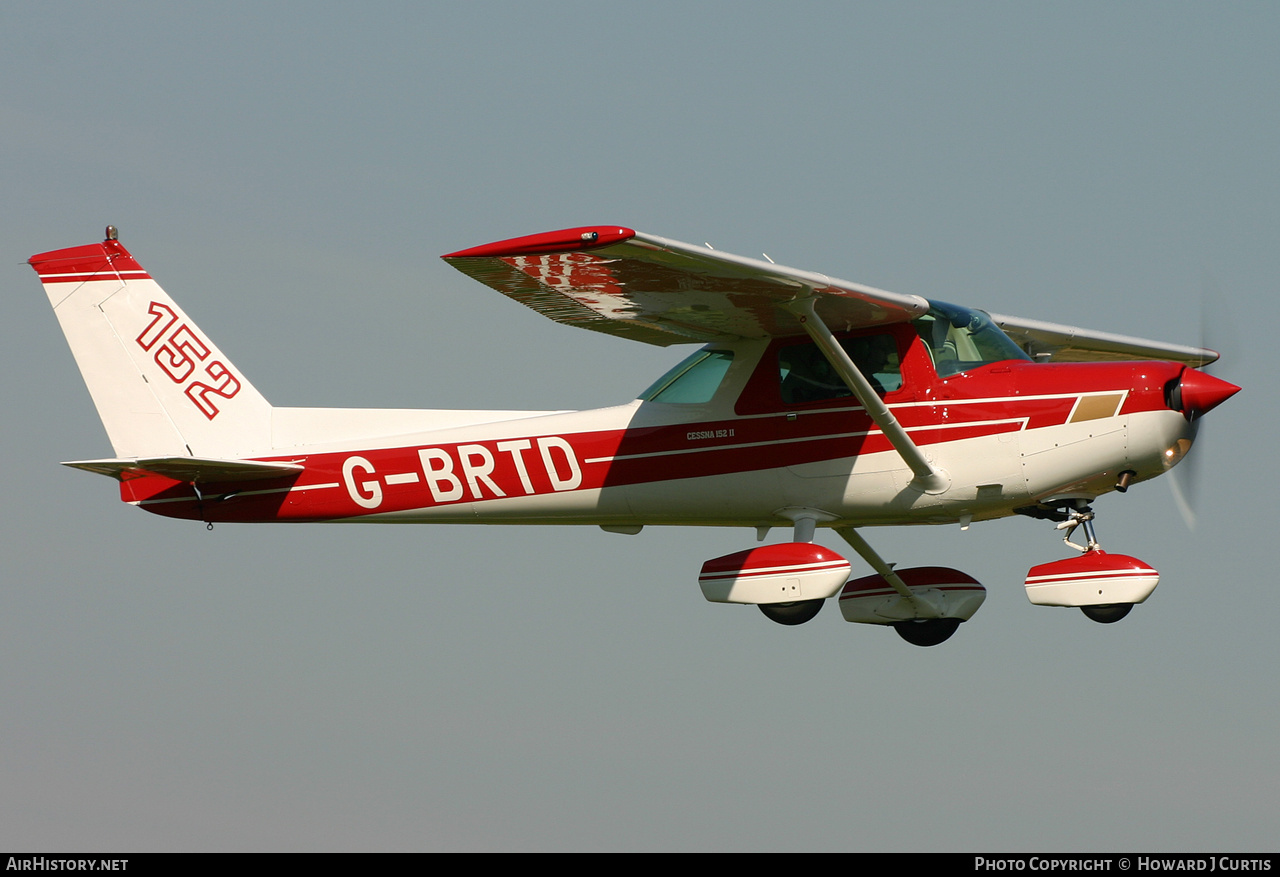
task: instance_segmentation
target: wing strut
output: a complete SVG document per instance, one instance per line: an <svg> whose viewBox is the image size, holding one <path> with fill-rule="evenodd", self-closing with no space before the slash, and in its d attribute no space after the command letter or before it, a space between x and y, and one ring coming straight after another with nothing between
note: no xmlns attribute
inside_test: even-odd
<svg viewBox="0 0 1280 877"><path fill-rule="evenodd" d="M913 593L894 570L892 565L884 561L853 527L843 527L834 529L891 587L915 606L918 618L942 618L942 613L937 606Z"/></svg>
<svg viewBox="0 0 1280 877"><path fill-rule="evenodd" d="M788 309L797 314L801 324L869 415L915 475L911 484L923 492L933 494L944 492L950 485L949 477L929 461L900 424L814 309L817 296L808 296L789 303Z"/></svg>

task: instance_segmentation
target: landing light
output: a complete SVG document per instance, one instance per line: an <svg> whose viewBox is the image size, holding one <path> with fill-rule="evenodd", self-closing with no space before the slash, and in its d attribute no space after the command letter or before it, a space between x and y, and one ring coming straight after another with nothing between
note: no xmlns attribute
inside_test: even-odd
<svg viewBox="0 0 1280 877"><path fill-rule="evenodd" d="M1162 462L1166 470L1180 462L1190 449L1192 445L1192 440L1185 438L1181 438L1171 447L1164 452Z"/></svg>

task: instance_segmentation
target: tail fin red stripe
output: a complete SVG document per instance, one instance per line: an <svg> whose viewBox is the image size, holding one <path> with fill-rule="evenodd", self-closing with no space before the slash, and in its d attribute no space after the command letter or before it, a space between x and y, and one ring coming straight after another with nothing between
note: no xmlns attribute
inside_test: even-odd
<svg viewBox="0 0 1280 877"><path fill-rule="evenodd" d="M95 279L109 279L101 275L117 276L123 279L146 279L150 276L124 247L117 241L108 240L100 243L52 251L33 256L28 260L43 282L82 282Z"/></svg>

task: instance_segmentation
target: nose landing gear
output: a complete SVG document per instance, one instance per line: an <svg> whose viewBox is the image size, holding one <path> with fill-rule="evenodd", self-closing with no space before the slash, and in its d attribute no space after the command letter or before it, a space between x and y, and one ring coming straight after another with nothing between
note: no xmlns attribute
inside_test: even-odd
<svg viewBox="0 0 1280 877"><path fill-rule="evenodd" d="M1143 602L1154 590L1159 580L1158 572L1137 558L1104 552L1098 542L1093 524L1095 514L1085 498L1071 498L1053 506L1040 508L1038 516L1057 521L1056 529L1064 532L1063 542L1078 552L1079 556L1036 566L1030 570L1025 581L1025 587L1029 600L1036 605L1079 607L1085 616L1098 623L1113 623L1125 617L1135 604ZM1070 538L1077 528L1083 528L1086 544L1081 546Z"/></svg>

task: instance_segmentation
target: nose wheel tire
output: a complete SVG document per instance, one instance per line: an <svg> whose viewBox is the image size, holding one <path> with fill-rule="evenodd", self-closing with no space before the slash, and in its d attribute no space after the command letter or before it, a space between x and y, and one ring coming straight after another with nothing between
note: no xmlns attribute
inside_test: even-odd
<svg viewBox="0 0 1280 877"><path fill-rule="evenodd" d="M766 617L777 623L790 626L802 624L810 620L818 614L825 601L821 599L771 604L759 604L759 608Z"/></svg>
<svg viewBox="0 0 1280 877"><path fill-rule="evenodd" d="M899 635L909 643L918 646L926 647L940 644L952 636L960 624L962 619L954 618L901 621L892 625Z"/></svg>

